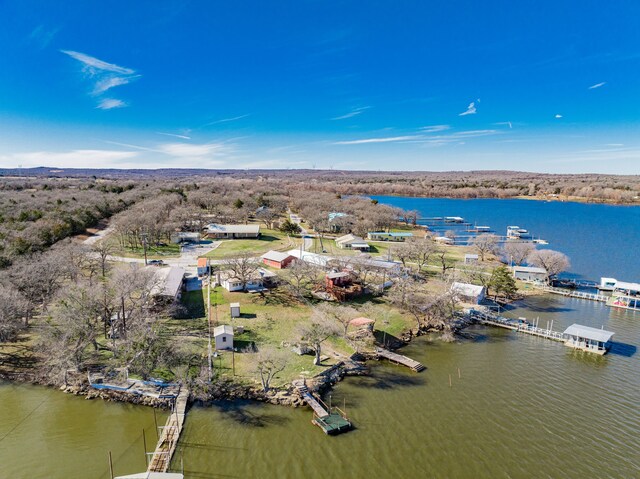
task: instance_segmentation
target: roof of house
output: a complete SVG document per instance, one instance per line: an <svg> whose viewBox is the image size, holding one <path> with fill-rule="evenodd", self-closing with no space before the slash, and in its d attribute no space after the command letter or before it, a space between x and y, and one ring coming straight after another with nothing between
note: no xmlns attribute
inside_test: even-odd
<svg viewBox="0 0 640 479"><path fill-rule="evenodd" d="M166 296L175 297L182 286L183 279L185 274L185 269L178 267L164 267L146 266L147 269L153 272L156 283L151 289L151 296Z"/></svg>
<svg viewBox="0 0 640 479"><path fill-rule="evenodd" d="M375 323L375 320L369 318L363 317L353 318L349 323L350 325L355 326L363 326Z"/></svg>
<svg viewBox="0 0 640 479"><path fill-rule="evenodd" d="M206 226L209 233L219 233L236 234L259 233L260 225L256 224L241 225L237 224L226 225L214 224L210 224Z"/></svg>
<svg viewBox="0 0 640 479"><path fill-rule="evenodd" d="M444 242L454 242L454 239L446 236L438 236L434 238L435 241Z"/></svg>
<svg viewBox="0 0 640 479"><path fill-rule="evenodd" d="M386 235L394 237L409 237L413 236L413 233L407 232L371 232L367 234L376 235Z"/></svg>
<svg viewBox="0 0 640 479"><path fill-rule="evenodd" d="M232 325L221 325L214 328L214 336L216 336L224 334L228 334L232 335L234 334Z"/></svg>
<svg viewBox="0 0 640 479"><path fill-rule="evenodd" d="M547 274L547 271L543 268L536 267L522 266L513 266L513 271L527 272L534 273Z"/></svg>
<svg viewBox="0 0 640 479"><path fill-rule="evenodd" d="M465 254L465 259L478 259L479 257L479 255L477 254Z"/></svg>
<svg viewBox="0 0 640 479"><path fill-rule="evenodd" d="M364 246L368 246L368 244L362 237L356 236L352 234L348 234L338 238L336 238L335 242L340 245L344 245L349 244L353 245L356 244Z"/></svg>
<svg viewBox="0 0 640 479"><path fill-rule="evenodd" d="M238 308L240 307L240 303L236 302L234 303L230 303L230 307L233 308L235 307Z"/></svg>
<svg viewBox="0 0 640 479"><path fill-rule="evenodd" d="M198 268L207 267L208 263L208 258L207 258L201 257L203 258L198 258L197 265Z"/></svg>
<svg viewBox="0 0 640 479"><path fill-rule="evenodd" d="M288 258L292 256L291 254L283 252L274 251L272 250L262 255L261 258L264 259L271 261L279 262L283 262L284 261Z"/></svg>
<svg viewBox="0 0 640 479"><path fill-rule="evenodd" d="M468 283L453 282L451 286L451 291L467 297L476 297L481 296L485 289L484 286L470 284Z"/></svg>
<svg viewBox="0 0 640 479"><path fill-rule="evenodd" d="M287 253L310 264L322 267L326 267L328 262L334 258L326 255L322 255L314 253L310 253L305 251L301 251L297 249L291 249Z"/></svg>
<svg viewBox="0 0 640 479"><path fill-rule="evenodd" d="M359 248L368 248L369 246L369 244L367 242L363 241L361 242L354 242L350 243L352 247Z"/></svg>
<svg viewBox="0 0 640 479"><path fill-rule="evenodd" d="M640 291L640 284L638 283L633 283L618 281L616 281L615 288L617 290L625 290Z"/></svg>
<svg viewBox="0 0 640 479"><path fill-rule="evenodd" d="M615 333L601 329L581 325L574 323L565 330L563 334L567 335L576 336L597 341L608 342Z"/></svg>
<svg viewBox="0 0 640 479"><path fill-rule="evenodd" d="M330 212L328 215L329 221L333 221L336 218L342 217L346 217L347 215L346 213L340 212Z"/></svg>

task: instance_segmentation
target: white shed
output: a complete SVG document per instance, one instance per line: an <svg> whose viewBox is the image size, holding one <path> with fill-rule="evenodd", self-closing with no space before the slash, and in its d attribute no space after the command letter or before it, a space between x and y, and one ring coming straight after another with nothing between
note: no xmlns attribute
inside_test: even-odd
<svg viewBox="0 0 640 479"><path fill-rule="evenodd" d="M464 264L477 264L479 260L479 255L477 254L465 254L464 260Z"/></svg>
<svg viewBox="0 0 640 479"><path fill-rule="evenodd" d="M237 303L230 303L230 314L232 318L236 318L240 317L240 303L235 302Z"/></svg>
<svg viewBox="0 0 640 479"><path fill-rule="evenodd" d="M523 281L532 282L545 282L549 276L547 271L543 268L536 267L518 266L514 266L512 270L515 279Z"/></svg>
<svg viewBox="0 0 640 479"><path fill-rule="evenodd" d="M222 325L214 328L215 350L233 349L234 335L233 327L229 325Z"/></svg>
<svg viewBox="0 0 640 479"><path fill-rule="evenodd" d="M451 287L451 292L455 294L460 300L467 302L476 304L480 304L485 298L486 290L484 286L475 285L467 283L454 282Z"/></svg>

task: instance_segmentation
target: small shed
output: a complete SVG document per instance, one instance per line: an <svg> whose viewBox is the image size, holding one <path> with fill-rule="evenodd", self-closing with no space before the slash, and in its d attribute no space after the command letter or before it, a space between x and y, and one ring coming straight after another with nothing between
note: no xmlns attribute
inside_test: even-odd
<svg viewBox="0 0 640 479"><path fill-rule="evenodd" d="M363 317L353 318L349 323L349 325L359 329L363 329L365 330L372 331L374 326L375 320L369 318Z"/></svg>
<svg viewBox="0 0 640 479"><path fill-rule="evenodd" d="M201 277L208 275L210 266L208 258L201 257L203 258L198 258L197 265L197 274L200 278Z"/></svg>
<svg viewBox="0 0 640 479"><path fill-rule="evenodd" d="M464 260L464 264L477 264L479 261L479 255L475 254L465 254Z"/></svg>
<svg viewBox="0 0 640 479"><path fill-rule="evenodd" d="M566 338L565 345L577 349L579 349L597 354L604 355L610 349L611 343L611 338L614 334L613 332L581 325L574 323L565 330L563 334Z"/></svg>
<svg viewBox="0 0 640 479"><path fill-rule="evenodd" d="M351 273L344 271L326 273L326 279L325 279L327 287L333 287L340 286L338 287L346 286L352 283Z"/></svg>
<svg viewBox="0 0 640 479"><path fill-rule="evenodd" d="M230 303L230 314L232 318L236 318L240 317L240 303L235 302L237 303Z"/></svg>
<svg viewBox="0 0 640 479"><path fill-rule="evenodd" d="M548 278L548 272L544 268L523 266L514 266L512 270L514 278L518 280L529 282L545 282Z"/></svg>
<svg viewBox="0 0 640 479"><path fill-rule="evenodd" d="M233 349L234 335L233 327L229 325L222 325L214 328L215 350L228 350Z"/></svg>
<svg viewBox="0 0 640 479"><path fill-rule="evenodd" d="M266 265L278 269L282 269L286 268L289 264L297 258L288 253L275 251L269 251L261 256L261 261Z"/></svg>
<svg viewBox="0 0 640 479"><path fill-rule="evenodd" d="M484 300L486 293L486 288L483 286L475 285L467 283L454 282L450 289L452 293L456 294L457 297L463 301L476 304L480 304Z"/></svg>

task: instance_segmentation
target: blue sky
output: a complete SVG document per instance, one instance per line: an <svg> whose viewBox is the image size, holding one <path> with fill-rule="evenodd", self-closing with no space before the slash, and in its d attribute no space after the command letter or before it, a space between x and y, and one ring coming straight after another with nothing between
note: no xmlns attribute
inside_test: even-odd
<svg viewBox="0 0 640 479"><path fill-rule="evenodd" d="M320 168L382 170L448 170L503 169L548 172L591 172L640 174L640 1L607 1L388 1L149 1L121 2L0 0L0 167L31 166L141 168L191 167L202 168Z"/></svg>

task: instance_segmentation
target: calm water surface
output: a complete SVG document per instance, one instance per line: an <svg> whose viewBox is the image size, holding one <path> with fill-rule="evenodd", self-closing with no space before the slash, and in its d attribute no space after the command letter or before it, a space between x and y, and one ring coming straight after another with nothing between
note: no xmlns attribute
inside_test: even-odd
<svg viewBox="0 0 640 479"><path fill-rule="evenodd" d="M569 349L560 343L487 327L470 328L462 340L449 345L430 338L419 338L403 350L429 368L419 375L383 362L372 364L372 377L349 378L335 387L330 401L345 405L357 430L337 437L327 437L310 423L312 412L251 403L222 403L210 408L191 408L180 447L188 479L233 477L242 478L467 478L582 478L587 477L640 478L640 363L636 349L640 342L640 313L612 309L597 303L553 296L527 299L505 314L539 319L541 326L553 320L556 331L576 322L615 331L614 348L603 358ZM0 478L108 478L107 451L113 451L117 475L143 471L142 428L153 438L153 412L146 408L84 400L48 389L0 384ZM638 209L593 205L497 200L419 200L398 207L423 210L425 216L460 216L498 228L515 223L550 241L552 247L571 255L575 271L589 278L611 275L631 280L640 280L640 254L633 248L639 236Z"/></svg>

